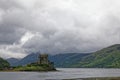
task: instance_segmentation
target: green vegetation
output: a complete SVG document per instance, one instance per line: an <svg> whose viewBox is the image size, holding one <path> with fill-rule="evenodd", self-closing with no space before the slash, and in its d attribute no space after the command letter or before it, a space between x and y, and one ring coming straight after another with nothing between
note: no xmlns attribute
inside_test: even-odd
<svg viewBox="0 0 120 80"><path fill-rule="evenodd" d="M82 58L90 54L86 53L67 53L65 54L59 54L55 55L50 58L51 61L54 62L55 66L58 67L67 67L65 68L70 67L68 68L73 67L73 65L78 64L79 60L80 62Z"/></svg>
<svg viewBox="0 0 120 80"><path fill-rule="evenodd" d="M82 59L78 64L72 65L75 67L83 67L94 68L92 67L99 68L120 68L120 45L118 44L116 45L114 45L107 48L105 48L90 55L86 56L83 58Z"/></svg>
<svg viewBox="0 0 120 80"><path fill-rule="evenodd" d="M1 58L0 59L0 70L2 70L2 69L10 67L9 63L5 60Z"/></svg>
<svg viewBox="0 0 120 80"><path fill-rule="evenodd" d="M39 56L43 57L39 59L41 60L30 64L29 64L22 66L13 67L9 65L9 63L1 58L0 59L0 71L55 71L56 69L54 67L54 63L49 61L48 59L48 55L46 55L48 54L44 55L43 54Z"/></svg>
<svg viewBox="0 0 120 80"><path fill-rule="evenodd" d="M47 64L38 64L40 65L36 64L29 64L25 66L19 66L14 68L13 70L16 71L51 71L56 70L52 68Z"/></svg>

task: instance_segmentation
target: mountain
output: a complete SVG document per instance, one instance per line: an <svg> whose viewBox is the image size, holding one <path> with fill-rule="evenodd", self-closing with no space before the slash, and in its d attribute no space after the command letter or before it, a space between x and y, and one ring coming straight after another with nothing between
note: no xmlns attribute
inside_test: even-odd
<svg viewBox="0 0 120 80"><path fill-rule="evenodd" d="M73 67L88 68L120 68L120 44L116 44L111 46L100 50L92 53L69 53L59 54L53 55L49 55L49 60L53 62L54 62L56 68L57 67ZM36 53L37 54L33 53L29 55L22 59L13 65L16 65L14 66L21 65L26 65L26 64L38 61L38 57L39 55L40 54Z"/></svg>
<svg viewBox="0 0 120 80"><path fill-rule="evenodd" d="M92 67L99 68L120 68L120 44L117 44L113 45L109 47L103 49L93 53L90 55L84 57L84 59L83 57L81 61L78 62L80 63L73 66L76 67L90 67L94 68Z"/></svg>
<svg viewBox="0 0 120 80"><path fill-rule="evenodd" d="M7 58L9 59L5 59L11 64L9 65L14 66L14 64L16 64L19 60L20 62L20 59L12 58Z"/></svg>
<svg viewBox="0 0 120 80"><path fill-rule="evenodd" d="M65 53L63 54L57 54L49 57L49 58L53 63L54 61L55 66L58 67L72 67L72 65L77 64L77 62L81 61L82 58L90 54L86 53Z"/></svg>
<svg viewBox="0 0 120 80"><path fill-rule="evenodd" d="M2 69L6 67L9 67L10 66L8 62L5 60L1 58L0 59L0 69Z"/></svg>
<svg viewBox="0 0 120 80"><path fill-rule="evenodd" d="M56 68L57 67L69 67L74 64L76 64L76 62L80 61L82 57L86 56L89 54L77 53L67 53L63 54L59 54L53 55L49 55L49 60L53 62L54 62ZM33 53L31 54L30 54L19 61L18 61L13 64L10 64L14 66L24 65L35 62L39 61L38 60L39 53ZM9 59L8 61L10 62Z"/></svg>
<svg viewBox="0 0 120 80"><path fill-rule="evenodd" d="M39 53L33 53L31 54L30 54L25 57L19 61L14 64L14 66L24 65L32 63L38 61L38 59Z"/></svg>
<svg viewBox="0 0 120 80"><path fill-rule="evenodd" d="M39 54L37 53L32 53L28 55L22 59L19 59L21 60L14 58L10 58L6 60L10 63L11 66L17 66L24 65L38 61L38 58Z"/></svg>

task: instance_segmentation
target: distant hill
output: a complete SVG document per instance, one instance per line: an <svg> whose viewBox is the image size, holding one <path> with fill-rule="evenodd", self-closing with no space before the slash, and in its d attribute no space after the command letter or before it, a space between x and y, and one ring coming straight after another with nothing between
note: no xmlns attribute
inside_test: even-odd
<svg viewBox="0 0 120 80"><path fill-rule="evenodd" d="M39 54L37 53L33 53L29 55L20 60L17 64L18 65L24 65L32 63L38 61L38 58Z"/></svg>
<svg viewBox="0 0 120 80"><path fill-rule="evenodd" d="M10 58L6 60L11 64L9 65L14 66L16 64L18 64L16 63L20 61L21 60L14 58Z"/></svg>
<svg viewBox="0 0 120 80"><path fill-rule="evenodd" d="M13 58L7 59L7 60L10 64L12 66L17 66L29 64L37 61L38 59L38 55L40 54L36 53L32 53L28 55L27 56L20 60ZM17 61L14 61L15 60Z"/></svg>
<svg viewBox="0 0 120 80"><path fill-rule="evenodd" d="M1 58L0 59L0 69L2 69L6 67L9 67L10 66L8 62L5 60Z"/></svg>
<svg viewBox="0 0 120 80"><path fill-rule="evenodd" d="M113 45L109 47L102 49L93 53L69 53L59 54L53 55L49 55L49 60L53 62L54 62L56 67L80 67L81 69L81 67L85 68L83 67L88 68L120 68L120 44L115 44L117 45ZM38 55L40 54L36 53L36 54L34 53L32 54L31 54L22 59L14 64L15 66L18 65L25 65L32 62L36 62L38 59Z"/></svg>
<svg viewBox="0 0 120 80"><path fill-rule="evenodd" d="M103 49L91 54L92 55L90 55L83 57L83 58L80 62L79 60L79 64L74 65L73 67L90 67L94 68L92 67L99 68L120 68L120 44L115 44L117 45L113 45L109 47Z"/></svg>
<svg viewBox="0 0 120 80"><path fill-rule="evenodd" d="M77 62L81 61L82 58L90 54L86 53L66 53L64 54L57 54L50 57L49 58L50 60L54 62L56 67L73 67L71 66L77 64Z"/></svg>
<svg viewBox="0 0 120 80"><path fill-rule="evenodd" d="M56 67L69 67L74 64L76 64L76 62L80 61L82 57L86 56L89 54L77 53L66 53L64 54L59 54L53 55L49 55L49 60L53 62L54 62ZM12 60L8 59L7 58L8 62L10 62L11 65L16 66L21 65L25 65L31 63L39 61L38 60L39 53L33 53L29 55L18 61L14 63L13 64Z"/></svg>

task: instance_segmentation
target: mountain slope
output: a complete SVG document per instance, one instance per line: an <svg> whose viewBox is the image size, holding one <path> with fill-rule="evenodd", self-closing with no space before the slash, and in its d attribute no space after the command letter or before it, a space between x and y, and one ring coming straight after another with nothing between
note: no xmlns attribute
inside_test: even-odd
<svg viewBox="0 0 120 80"><path fill-rule="evenodd" d="M67 53L63 54L49 55L49 60L55 63L55 67L85 67L90 68L88 67L93 68L112 68L110 67L115 68L120 68L120 44L116 44L116 45L111 46L98 51L90 54L80 53ZM38 53L36 54L31 54L27 56L21 60L19 61L15 64L13 65L24 65L34 62L38 61L38 57L39 55Z"/></svg>
<svg viewBox="0 0 120 80"><path fill-rule="evenodd" d="M38 58L39 54L37 53L33 53L25 57L19 61L14 64L14 66L23 65L29 64L34 62L38 61Z"/></svg>
<svg viewBox="0 0 120 80"><path fill-rule="evenodd" d="M84 57L90 54L84 53L67 53L65 54L57 54L49 58L50 60L54 62L56 67L72 67L72 65L77 64L78 61L81 61L82 57Z"/></svg>
<svg viewBox="0 0 120 80"><path fill-rule="evenodd" d="M2 69L6 67L9 67L9 63L5 60L1 58L0 59L0 69Z"/></svg>
<svg viewBox="0 0 120 80"><path fill-rule="evenodd" d="M10 59L5 59L11 64L9 65L14 66L14 64L15 64L19 61L21 60L14 58L8 58Z"/></svg>
<svg viewBox="0 0 120 80"><path fill-rule="evenodd" d="M120 44L116 44L116 45L111 46L98 51L94 53L83 58L79 63L79 64L74 65L74 67L91 67L106 68L111 68L109 67L114 68L120 68Z"/></svg>
<svg viewBox="0 0 120 80"><path fill-rule="evenodd" d="M49 55L49 60L53 62L54 62L56 67L71 67L71 65L75 64L82 59L82 57L89 55L88 54L74 53L68 53L64 54L59 54L53 55ZM31 63L39 61L38 60L39 53L35 53L37 54L33 53L25 57L19 61L11 65L17 66L20 65L25 65Z"/></svg>

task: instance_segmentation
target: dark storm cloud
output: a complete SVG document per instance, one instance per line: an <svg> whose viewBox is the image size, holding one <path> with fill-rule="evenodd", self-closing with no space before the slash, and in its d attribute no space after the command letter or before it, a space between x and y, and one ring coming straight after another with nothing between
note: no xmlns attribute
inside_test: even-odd
<svg viewBox="0 0 120 80"><path fill-rule="evenodd" d="M25 56L24 54L33 52L37 52L39 51L48 53L53 54L67 52L90 52L95 51L107 46L114 44L119 44L120 42L120 14L119 16L120 11L119 9L120 1L118 0L90 0L92 1L86 0L1 0L0 3L0 41L1 47L0 51L2 52L1 56L6 57L7 54L11 57ZM19 54L18 56L12 54Z"/></svg>
<svg viewBox="0 0 120 80"><path fill-rule="evenodd" d="M20 23L17 22L17 18L13 17L16 15L12 16L14 15L9 15L12 13L10 11L10 14L9 13L5 13L0 17L2 18L0 24L0 43L3 44L12 44L20 39L24 33L25 32L24 29L20 28Z"/></svg>

